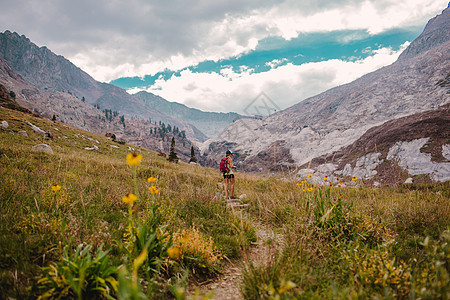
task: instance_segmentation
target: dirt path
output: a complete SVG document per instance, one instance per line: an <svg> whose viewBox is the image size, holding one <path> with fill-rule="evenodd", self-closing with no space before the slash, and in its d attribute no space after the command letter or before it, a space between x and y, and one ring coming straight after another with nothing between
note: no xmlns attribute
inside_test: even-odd
<svg viewBox="0 0 450 300"><path fill-rule="evenodd" d="M282 239L281 235L274 232L269 227L253 222L251 223L255 228L258 239L254 246L237 262L228 262L227 264L223 269L223 275L222 275L214 281L205 283L195 288L200 290L200 295L208 296L212 294L213 295L211 299L224 300L242 299L240 288L242 272L243 267L250 261L255 265L261 265L271 260L277 248L280 246ZM194 287L188 294L188 299L194 299L195 289Z"/></svg>

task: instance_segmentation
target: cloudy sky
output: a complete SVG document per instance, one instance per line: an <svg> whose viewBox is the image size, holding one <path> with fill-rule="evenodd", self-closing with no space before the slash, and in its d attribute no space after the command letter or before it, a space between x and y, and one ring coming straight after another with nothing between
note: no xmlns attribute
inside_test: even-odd
<svg viewBox="0 0 450 300"><path fill-rule="evenodd" d="M209 0L129 0L125 1L115 0L18 0L12 1L0 0L1 8L0 31L9 30L25 35L38 46L46 46L54 52L65 57L99 81L110 82L126 89L131 93L145 90L161 96L166 99L204 110L243 113L246 106L262 92L283 109L337 85L349 82L367 73L394 62L407 45L420 34L429 19L440 13L448 4L448 0L248 0L213 1Z"/></svg>

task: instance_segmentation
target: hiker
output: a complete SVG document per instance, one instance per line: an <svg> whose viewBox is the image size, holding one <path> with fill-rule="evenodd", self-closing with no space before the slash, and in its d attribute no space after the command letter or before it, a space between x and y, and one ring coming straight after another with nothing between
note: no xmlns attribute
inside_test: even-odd
<svg viewBox="0 0 450 300"><path fill-rule="evenodd" d="M228 189L230 185L230 197L231 199L235 199L234 193L235 179L233 171L233 169L237 169L236 168L233 164L232 158L233 154L234 153L227 149L226 154L226 158L223 159L224 163L222 161L221 164L221 170L223 173L225 185L225 194L227 199L228 197ZM224 168L222 165L225 163L225 164Z"/></svg>

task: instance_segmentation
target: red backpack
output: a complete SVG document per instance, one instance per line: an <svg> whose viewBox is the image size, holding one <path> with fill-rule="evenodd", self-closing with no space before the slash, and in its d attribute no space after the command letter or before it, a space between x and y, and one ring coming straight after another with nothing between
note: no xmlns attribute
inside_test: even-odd
<svg viewBox="0 0 450 300"><path fill-rule="evenodd" d="M230 169L228 167L228 161L227 163L228 158L226 157L221 159L219 168L222 173L229 173L230 171Z"/></svg>

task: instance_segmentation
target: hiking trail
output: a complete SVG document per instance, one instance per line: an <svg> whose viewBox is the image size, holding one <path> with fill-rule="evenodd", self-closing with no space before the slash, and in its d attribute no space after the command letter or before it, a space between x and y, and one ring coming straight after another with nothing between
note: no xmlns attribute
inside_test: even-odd
<svg viewBox="0 0 450 300"><path fill-rule="evenodd" d="M226 300L243 299L240 290L240 285L242 281L242 271L251 261L254 266L264 265L272 260L274 255L283 242L282 235L274 232L271 228L256 221L246 216L242 210L232 208L235 214L239 214L244 219L252 224L256 232L257 240L243 256L238 260L233 262L228 261L222 269L222 274L217 278L212 279L195 286L190 286L187 291L187 299L194 299L196 292L203 296L213 295L211 299Z"/></svg>

